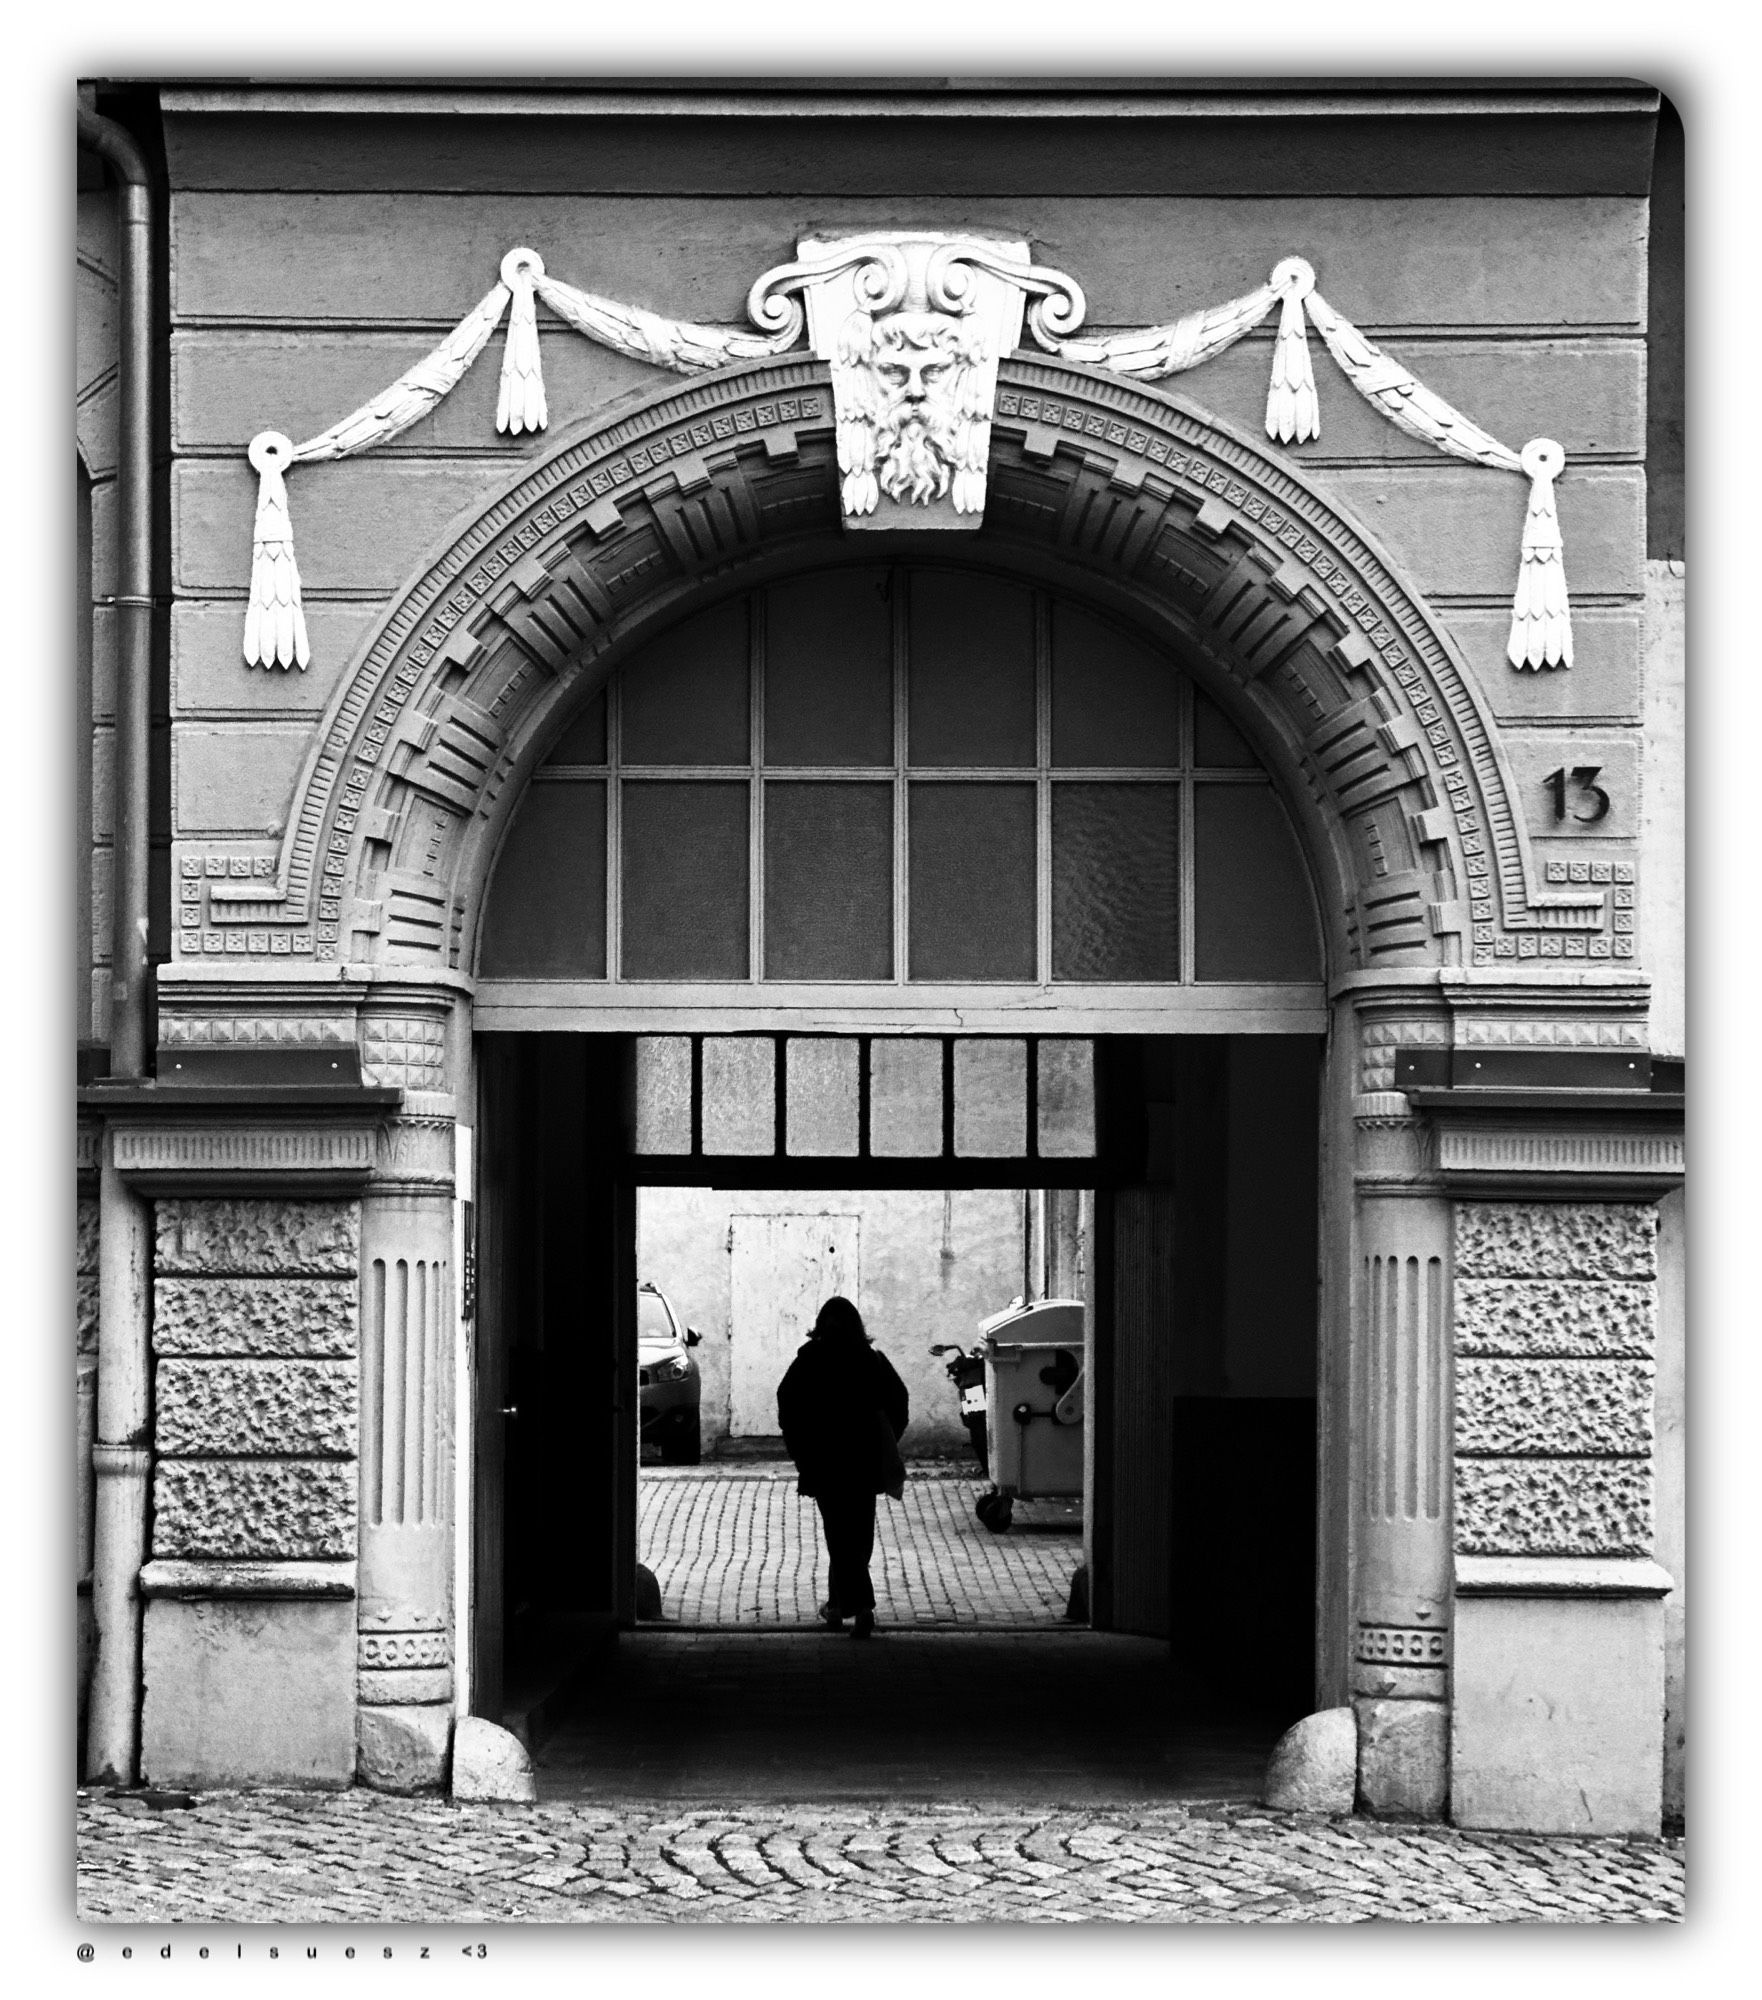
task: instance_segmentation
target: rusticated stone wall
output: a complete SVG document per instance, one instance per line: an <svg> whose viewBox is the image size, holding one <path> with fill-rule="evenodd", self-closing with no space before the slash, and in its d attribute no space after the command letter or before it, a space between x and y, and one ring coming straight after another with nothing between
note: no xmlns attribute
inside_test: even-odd
<svg viewBox="0 0 1762 2000"><path fill-rule="evenodd" d="M1456 1213L1455 1353L1456 1357L1455 1534L1458 1553L1479 1555L1644 1556L1652 1554L1657 1211L1644 1203L1462 1203Z"/></svg>
<svg viewBox="0 0 1762 2000"><path fill-rule="evenodd" d="M78 1197L76 1212L76 1350L80 1355L97 1353L98 1335L99 1203L95 1196Z"/></svg>
<svg viewBox="0 0 1762 2000"><path fill-rule="evenodd" d="M198 1559L345 1559L356 1554L357 1368L359 1205L351 1201L241 1198L169 1200L158 1203L154 1311L156 1445L153 1550L155 1557Z"/></svg>

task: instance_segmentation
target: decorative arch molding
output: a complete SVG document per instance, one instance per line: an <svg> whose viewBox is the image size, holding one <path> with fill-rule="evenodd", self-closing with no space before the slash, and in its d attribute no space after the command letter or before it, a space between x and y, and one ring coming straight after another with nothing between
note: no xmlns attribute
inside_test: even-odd
<svg viewBox="0 0 1762 2000"><path fill-rule="evenodd" d="M526 778L570 714L630 647L708 592L854 553L841 537L832 393L826 364L801 356L728 369L627 403L579 425L442 547L376 628L335 692L300 774L280 856L246 881L186 855L184 897L199 883L203 922L183 930L184 965L225 977L243 952L330 979L348 964L394 979L469 974L492 859ZM1016 355L999 367L986 528L960 540L960 558L1076 587L1172 645L1254 738L1302 827L1318 879L1333 970L1462 965L1535 957L1542 932L1582 941L1568 956L1609 957L1601 886L1542 892L1493 725L1462 661L1383 554L1276 455L1175 397L1065 362ZM915 536L912 554L947 548L946 538Z"/></svg>

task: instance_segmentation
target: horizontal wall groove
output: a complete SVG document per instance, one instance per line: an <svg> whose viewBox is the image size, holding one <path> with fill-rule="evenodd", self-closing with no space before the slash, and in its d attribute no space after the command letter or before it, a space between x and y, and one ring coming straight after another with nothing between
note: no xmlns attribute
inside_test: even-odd
<svg viewBox="0 0 1762 2000"><path fill-rule="evenodd" d="M1384 322L1352 318L1357 329L1372 340L1421 344L1476 341L1509 345L1537 343L1554 349L1568 344L1644 346L1645 323L1633 321L1575 323L1565 327L1555 322ZM173 314L169 323L173 333L216 331L438 335L449 333L476 301L462 299L457 317L363 316L359 314L284 316L245 314ZM1084 325L1079 339L1134 329L1139 322L1097 323ZM579 337L559 321L540 319L540 336ZM1272 347L1274 335L1257 331L1246 336L1246 343ZM1180 309L1171 292L1168 320L1180 317ZM1254 280L1253 270L1244 270L1244 287ZM557 276L572 282L570 272L559 268ZM648 310L665 311L665 304L651 304ZM1326 375L1318 368L1318 387Z"/></svg>

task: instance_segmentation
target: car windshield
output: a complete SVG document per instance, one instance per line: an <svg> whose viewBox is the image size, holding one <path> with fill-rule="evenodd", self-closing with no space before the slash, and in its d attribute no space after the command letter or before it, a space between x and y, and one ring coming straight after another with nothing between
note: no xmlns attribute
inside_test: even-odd
<svg viewBox="0 0 1762 2000"><path fill-rule="evenodd" d="M645 1342L674 1341L677 1337L666 1306L658 1295L651 1293L638 1293L638 1340Z"/></svg>

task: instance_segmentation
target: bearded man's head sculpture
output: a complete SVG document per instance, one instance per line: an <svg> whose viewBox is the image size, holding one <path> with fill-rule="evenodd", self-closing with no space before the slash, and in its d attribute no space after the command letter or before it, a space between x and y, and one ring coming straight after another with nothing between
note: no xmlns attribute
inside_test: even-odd
<svg viewBox="0 0 1762 2000"><path fill-rule="evenodd" d="M845 514L872 515L881 496L917 506L948 496L957 513L980 512L983 506L989 416L988 384L981 371L987 355L983 325L974 315L899 310L877 317L857 310L843 324L833 362L839 393L838 446Z"/></svg>

